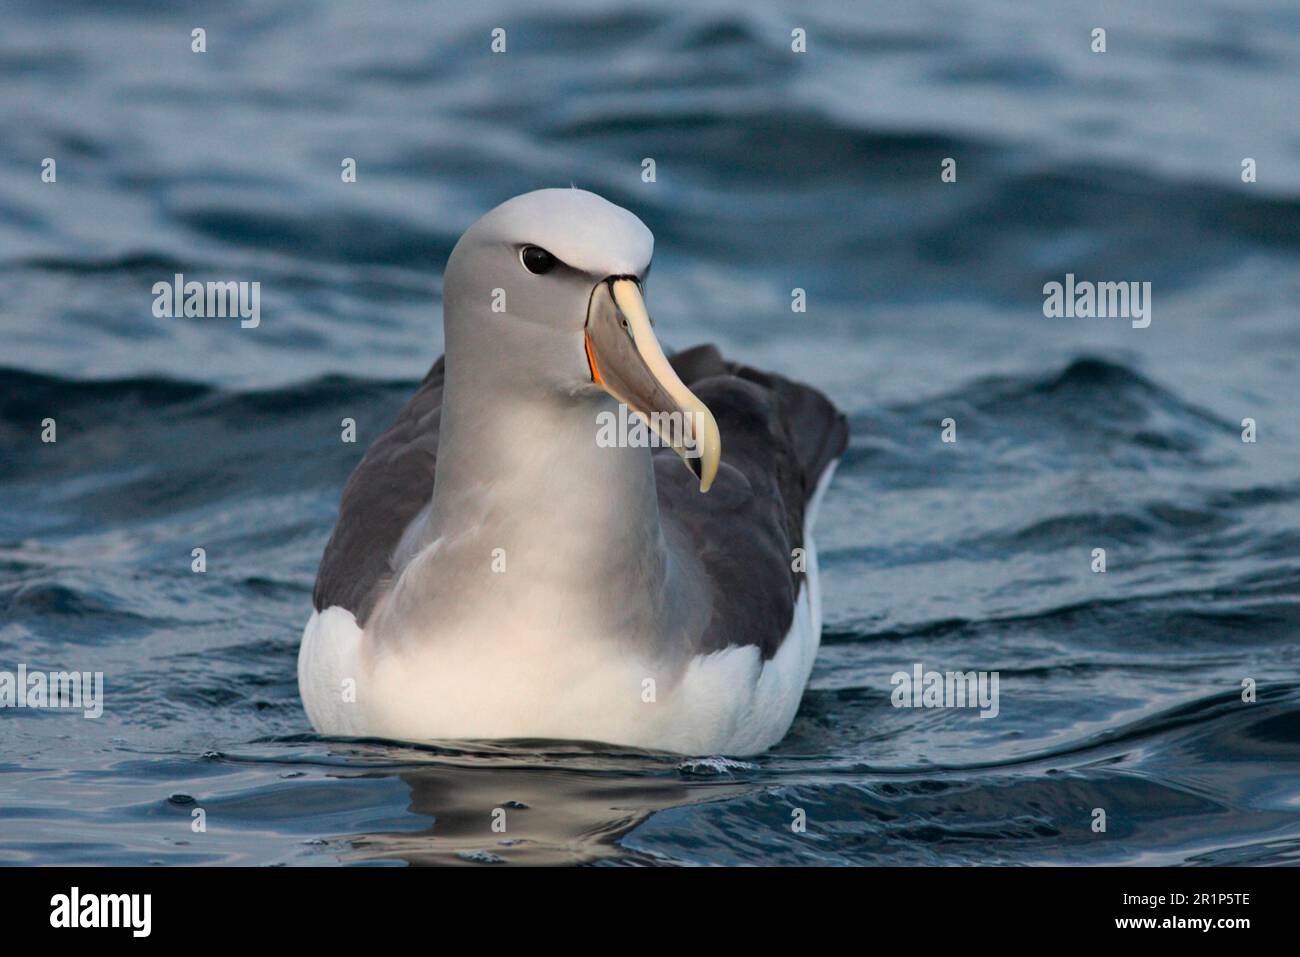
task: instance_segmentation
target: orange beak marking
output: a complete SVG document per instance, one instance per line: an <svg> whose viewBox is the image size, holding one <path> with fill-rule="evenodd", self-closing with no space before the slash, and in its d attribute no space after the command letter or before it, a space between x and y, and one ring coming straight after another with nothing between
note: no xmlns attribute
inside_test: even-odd
<svg viewBox="0 0 1300 957"><path fill-rule="evenodd" d="M590 338L584 332L584 340L585 348L593 381L596 384L603 384L603 380L600 374L596 360L593 352Z"/></svg>

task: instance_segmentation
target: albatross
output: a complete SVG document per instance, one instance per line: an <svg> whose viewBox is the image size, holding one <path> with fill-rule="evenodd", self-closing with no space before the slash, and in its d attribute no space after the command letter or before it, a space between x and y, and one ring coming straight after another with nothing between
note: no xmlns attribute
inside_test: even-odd
<svg viewBox="0 0 1300 957"><path fill-rule="evenodd" d="M298 661L300 691L309 721L318 732L417 741L481 739L564 739L695 755L759 753L780 741L793 722L818 649L822 617L812 522L848 436L844 416L816 389L724 359L712 344L664 355L642 296L653 252L653 234L634 214L586 190L544 189L515 197L483 216L461 236L443 274L445 349L390 427L371 445L344 488L336 526L322 556ZM621 413L646 428L608 429Z"/></svg>

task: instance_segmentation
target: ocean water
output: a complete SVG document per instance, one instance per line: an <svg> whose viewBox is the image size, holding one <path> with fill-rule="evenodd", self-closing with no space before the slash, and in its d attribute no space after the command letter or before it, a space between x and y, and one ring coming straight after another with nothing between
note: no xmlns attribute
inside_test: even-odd
<svg viewBox="0 0 1300 957"><path fill-rule="evenodd" d="M49 4L6 3L0 54L0 667L104 672L102 717L0 708L0 863L112 864L562 863L701 864L1292 864L1300 862L1300 84L1300 6L1293 2L774 4L296 2ZM820 385L849 415L853 438L819 520L827 633L790 736L760 757L673 757L566 742L447 742L436 747L315 736L298 703L294 662L315 572L345 478L441 349L439 275L458 234L481 213L518 192L574 182L637 213L657 235L649 304L669 345L713 341L735 358ZM174 276L261 282L261 322L154 318L152 285ZM999 712L893 707L891 675L915 668L998 673ZM1043 316L1043 285L1078 280L1151 282L1150 323ZM357 420L358 444L339 441L343 417ZM207 30L207 53L190 51L194 27ZM791 52L793 28L807 30L807 53ZM357 182L341 182L343 158L357 160ZM791 312L793 288L807 290L807 312ZM1107 52L1089 50L1095 27L1107 30ZM57 443L41 442L43 419L57 421ZM488 48L495 27L506 29L506 53ZM193 548L206 549L207 572L191 571ZM43 158L56 160L56 182L41 182Z"/></svg>

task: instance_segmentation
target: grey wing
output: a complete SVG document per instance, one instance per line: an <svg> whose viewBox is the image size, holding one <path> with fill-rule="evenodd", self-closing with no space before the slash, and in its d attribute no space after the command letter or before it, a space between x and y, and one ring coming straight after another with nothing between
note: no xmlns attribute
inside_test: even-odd
<svg viewBox="0 0 1300 957"><path fill-rule="evenodd" d="M444 359L439 357L389 429L372 444L343 489L338 520L324 553L313 590L313 605L319 611L338 605L352 612L362 627L392 575L390 561L406 528L431 499L436 464L444 375Z"/></svg>
<svg viewBox="0 0 1300 957"><path fill-rule="evenodd" d="M790 630L804 572L795 570L794 549L803 547L804 513L823 473L847 448L847 420L818 389L724 360L714 346L706 344L677 354L670 359L679 376L714 414L722 437L723 461L711 492L701 496L695 479L670 450L657 452L655 462L661 513L684 533L700 558L710 582L713 615L696 652L707 653L735 645L757 645L764 660L773 656Z"/></svg>

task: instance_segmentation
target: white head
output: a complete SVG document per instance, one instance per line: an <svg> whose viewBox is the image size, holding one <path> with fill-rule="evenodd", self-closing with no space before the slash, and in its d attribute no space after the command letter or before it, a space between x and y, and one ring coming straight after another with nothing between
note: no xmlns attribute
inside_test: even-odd
<svg viewBox="0 0 1300 957"><path fill-rule="evenodd" d="M636 216L590 192L574 189L544 189L513 198L482 217L463 235L450 256L444 280L444 315L448 382L459 375L490 376L494 389L511 391L521 402L553 396L581 397L605 391L655 423L659 414L676 413L689 424L679 452L700 478L703 491L711 484L720 460L720 440L714 418L673 372L653 333L640 291L653 254L653 235Z"/></svg>

